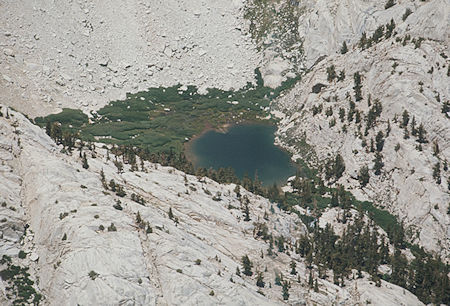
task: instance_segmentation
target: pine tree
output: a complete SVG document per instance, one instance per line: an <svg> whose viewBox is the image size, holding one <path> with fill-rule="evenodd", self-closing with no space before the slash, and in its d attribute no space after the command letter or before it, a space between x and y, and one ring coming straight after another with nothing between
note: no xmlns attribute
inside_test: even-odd
<svg viewBox="0 0 450 306"><path fill-rule="evenodd" d="M339 111L339 115L341 122L344 122L345 120L345 110L344 108L340 108Z"/></svg>
<svg viewBox="0 0 450 306"><path fill-rule="evenodd" d="M247 222L251 220L250 216L249 207L249 201L247 200L248 201L244 201L244 216L245 214L244 221L246 221Z"/></svg>
<svg viewBox="0 0 450 306"><path fill-rule="evenodd" d="M385 38L387 39L391 37L395 28L395 26L396 26L394 21L392 17L391 22L386 25L386 27Z"/></svg>
<svg viewBox="0 0 450 306"><path fill-rule="evenodd" d="M367 165L365 165L360 168L358 176L358 179L362 187L365 187L369 182L370 177L369 173L369 169Z"/></svg>
<svg viewBox="0 0 450 306"><path fill-rule="evenodd" d="M292 260L290 264L291 269L290 274L292 275L296 275L297 273L296 268L296 264L294 260Z"/></svg>
<svg viewBox="0 0 450 306"><path fill-rule="evenodd" d="M113 162L114 164L117 168L117 170L119 174L123 172L123 163L119 161L115 160Z"/></svg>
<svg viewBox="0 0 450 306"><path fill-rule="evenodd" d="M308 280L308 284L311 289L313 286L313 277L311 269L309 275Z"/></svg>
<svg viewBox="0 0 450 306"><path fill-rule="evenodd" d="M256 283L257 286L262 288L265 286L264 277L263 279L263 274L262 272L258 272Z"/></svg>
<svg viewBox="0 0 450 306"><path fill-rule="evenodd" d="M346 54L348 52L348 48L345 40L342 45L341 50L340 49L341 54Z"/></svg>
<svg viewBox="0 0 450 306"><path fill-rule="evenodd" d="M402 121L400 127L406 127L408 125L409 119L409 114L407 110L404 110L402 114Z"/></svg>
<svg viewBox="0 0 450 306"><path fill-rule="evenodd" d="M359 72L355 72L357 73L354 73L354 84L355 84L353 88L355 93L355 101L357 102L361 100L362 100L362 96L361 89L362 88L361 81L361 76Z"/></svg>
<svg viewBox="0 0 450 306"><path fill-rule="evenodd" d="M136 222L137 224L141 224L142 223L142 219L139 210L136 215Z"/></svg>
<svg viewBox="0 0 450 306"><path fill-rule="evenodd" d="M407 126L405 126L404 129L404 134L403 138L405 139L409 139L410 138L409 133Z"/></svg>
<svg viewBox="0 0 450 306"><path fill-rule="evenodd" d="M416 136L418 132L416 128L416 123L415 116L413 116L411 123L411 134L414 136Z"/></svg>
<svg viewBox="0 0 450 306"><path fill-rule="evenodd" d="M87 160L86 153L83 154L82 162L82 166L84 169L88 169L89 167Z"/></svg>
<svg viewBox="0 0 450 306"><path fill-rule="evenodd" d="M418 137L417 142L421 143L419 144L427 143L426 136L426 132L424 128L423 124L420 124L420 125L417 131Z"/></svg>
<svg viewBox="0 0 450 306"><path fill-rule="evenodd" d="M383 36L384 34L384 25L380 25L375 31L372 36L372 40L374 43L378 43Z"/></svg>
<svg viewBox="0 0 450 306"><path fill-rule="evenodd" d="M283 252L285 251L284 244L284 238L283 236L279 236L278 239L277 244L278 248L278 252Z"/></svg>
<svg viewBox="0 0 450 306"><path fill-rule="evenodd" d="M253 263L252 263L247 255L243 256L242 258L243 274L249 276L253 275L253 272L251 271L253 266Z"/></svg>
<svg viewBox="0 0 450 306"><path fill-rule="evenodd" d="M433 154L434 156L438 156L440 151L438 142L437 141L436 139L433 143Z"/></svg>
<svg viewBox="0 0 450 306"><path fill-rule="evenodd" d="M358 45L363 51L367 46L367 37L365 32L363 32L361 36L360 40L358 44Z"/></svg>
<svg viewBox="0 0 450 306"><path fill-rule="evenodd" d="M153 232L152 228L149 224L148 222L147 224L146 233L148 234Z"/></svg>
<svg viewBox="0 0 450 306"><path fill-rule="evenodd" d="M287 280L283 281L282 286L282 292L283 300L288 300L289 298L289 294L290 284Z"/></svg>
<svg viewBox="0 0 450 306"><path fill-rule="evenodd" d="M335 67L336 66L332 65L331 66L327 68L327 78L328 82L332 82L337 76L336 74Z"/></svg>
<svg viewBox="0 0 450 306"><path fill-rule="evenodd" d="M377 152L375 153L374 166L375 167L373 167L375 175L380 175L381 173L381 169L383 168L384 164L382 160L382 156L381 153Z"/></svg>
<svg viewBox="0 0 450 306"><path fill-rule="evenodd" d="M170 206L168 213L168 215L169 219L173 220L174 218L173 212L171 207Z"/></svg>
<svg viewBox="0 0 450 306"><path fill-rule="evenodd" d="M376 136L376 140L375 138L376 144L376 148L378 152L381 152L383 150L384 144L384 135L382 131L379 131Z"/></svg>
<svg viewBox="0 0 450 306"><path fill-rule="evenodd" d="M240 185L237 184L234 189L234 191L236 195L237 198L239 199L241 196L240 189Z"/></svg>
<svg viewBox="0 0 450 306"><path fill-rule="evenodd" d="M433 178L438 185L442 184L441 183L441 177L440 162L438 162L434 165L433 170Z"/></svg>
<svg viewBox="0 0 450 306"><path fill-rule="evenodd" d="M339 154L337 154L335 158L334 168L333 171L336 178L337 179L339 179L343 174L345 170L345 165L343 157Z"/></svg>
<svg viewBox="0 0 450 306"><path fill-rule="evenodd" d="M333 192L332 191L331 205L332 207L336 207L339 206L339 199L337 191Z"/></svg>
<svg viewBox="0 0 450 306"><path fill-rule="evenodd" d="M273 243L271 239L269 242L269 247L267 251L267 255L272 256L273 254Z"/></svg>

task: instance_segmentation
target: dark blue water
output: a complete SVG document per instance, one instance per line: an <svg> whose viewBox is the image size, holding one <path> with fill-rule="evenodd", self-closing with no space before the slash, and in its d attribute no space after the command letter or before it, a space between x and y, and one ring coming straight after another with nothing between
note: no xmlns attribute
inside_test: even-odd
<svg viewBox="0 0 450 306"><path fill-rule="evenodd" d="M241 179L246 172L253 179L256 172L260 181L267 186L275 183L284 184L287 178L296 174L296 169L292 163L288 154L274 145L274 137L275 127L272 126L248 124L250 125L239 125L231 127L226 133L222 133L214 131L209 131L193 141L190 149L195 161L195 166L209 168L232 167Z"/></svg>

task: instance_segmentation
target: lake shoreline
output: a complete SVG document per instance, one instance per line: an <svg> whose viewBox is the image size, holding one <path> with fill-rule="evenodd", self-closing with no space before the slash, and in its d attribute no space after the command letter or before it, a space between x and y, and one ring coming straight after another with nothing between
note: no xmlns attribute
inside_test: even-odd
<svg viewBox="0 0 450 306"><path fill-rule="evenodd" d="M270 186L274 181L278 184L285 185L289 177L294 176L298 169L298 165L292 161L289 152L282 147L275 144L274 137L277 126L273 121L267 120L262 121L258 120L249 120L251 121L224 124L218 127L205 126L201 133L192 137L192 139L184 143L184 147L186 158L193 164L196 169L199 167L218 169L222 167L232 167L238 177L242 178L247 171L251 177L256 172L262 180L264 185ZM209 160L209 156L214 158L219 158L220 162L205 162L205 157ZM209 144L205 149L205 139ZM206 135L209 131L214 133ZM250 130L249 136L245 136ZM202 139L200 144L199 139ZM245 148L242 152L242 147Z"/></svg>
<svg viewBox="0 0 450 306"><path fill-rule="evenodd" d="M190 161L194 166L196 168L197 159L192 151L192 146L195 141L203 136L208 132L213 131L220 133L225 134L234 126L247 125L268 125L273 126L277 129L277 126L271 122L270 123L271 119L265 119L261 120L247 120L240 122L231 123L227 123L223 124L218 127L213 127L209 124L206 124L204 128L200 133L193 136L187 141L183 145L184 153L188 161Z"/></svg>

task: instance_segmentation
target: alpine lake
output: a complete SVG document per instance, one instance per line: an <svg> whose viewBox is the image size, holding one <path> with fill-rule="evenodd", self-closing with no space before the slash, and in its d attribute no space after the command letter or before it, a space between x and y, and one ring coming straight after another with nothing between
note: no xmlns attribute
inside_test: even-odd
<svg viewBox="0 0 450 306"><path fill-rule="evenodd" d="M224 132L213 130L209 130L198 137L193 139L189 145L187 150L187 154L193 162L196 167L212 168L216 169L229 167L233 168L237 176L241 178L247 175L251 178L257 177L265 187L275 183L284 185L289 177L295 175L296 168L291 161L289 155L278 147L274 145L274 133L276 129L274 126L261 124L241 124L239 125L233 125Z"/></svg>
<svg viewBox="0 0 450 306"><path fill-rule="evenodd" d="M264 87L259 69L255 69L255 75L257 82L235 91L210 88L206 93L200 94L195 86L178 86L153 88L133 94L128 94L124 100L113 101L96 111L91 111L89 116L79 110L63 108L62 112L44 117L35 118L35 122L42 127L51 124L58 124L64 133L76 134L84 141L135 147L155 154L184 153L195 166L209 168L232 167L240 179L246 174L253 179L256 173L263 185L284 184L289 176L295 175L296 170L288 154L274 145L274 135L276 120L270 118L270 103L285 90L293 86L299 78L289 79L276 89ZM217 132L225 126L229 127L225 133Z"/></svg>

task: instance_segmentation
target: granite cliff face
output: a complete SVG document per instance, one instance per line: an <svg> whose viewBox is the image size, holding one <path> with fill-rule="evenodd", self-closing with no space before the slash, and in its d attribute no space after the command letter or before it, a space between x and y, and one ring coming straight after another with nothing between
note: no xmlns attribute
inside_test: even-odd
<svg viewBox="0 0 450 306"><path fill-rule="evenodd" d="M354 38L347 41L349 51L345 54L339 54L345 35L333 45L334 52L327 53L327 48L318 49L320 54L329 55L310 71L298 85L279 101L279 107L286 116L280 125L280 140L295 154L301 150L294 143L304 138L314 149L317 159L311 162L325 161L339 153L345 159L346 171L338 183L352 189L352 193L362 200L371 200L397 215L408 227L411 240L448 258L450 246L450 219L448 213L450 198L448 186L449 172L441 169L439 179L433 176L433 168L437 164L444 169L450 157L450 132L449 113L444 110L444 104L450 100L448 47L449 43L448 31L449 21L448 14L449 10L448 1L432 1L415 7L407 0L387 10L385 15L373 7L370 14L377 22L370 26L365 20L349 19L349 28L358 29ZM371 151L371 143L380 131L384 134L382 153L384 165L381 175L376 175L371 171L369 184L361 189L358 174L362 166L374 167L375 152ZM382 37L379 42L370 47L362 49L358 44L363 30L369 39L378 26L389 24L392 17L395 24L394 35L388 38ZM378 99L382 109L380 115L366 133L369 113ZM327 24L340 24L343 20L342 10L351 6L343 2L331 17ZM411 125L414 117L416 130L422 123L426 134L426 143L420 144L417 135L412 135ZM361 101L355 101L355 72L361 74ZM409 114L408 131L409 137L405 140L405 129L402 125L404 110ZM319 22L309 32L323 31ZM403 20L403 14L409 7L412 13ZM335 71L335 76L329 80L329 69ZM357 122L356 115L359 111L361 120ZM360 10L352 16L364 15ZM341 71L345 79L339 80ZM440 153L435 152L436 143ZM351 121L348 113L353 112ZM314 87L320 88L315 93Z"/></svg>

